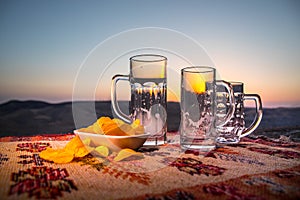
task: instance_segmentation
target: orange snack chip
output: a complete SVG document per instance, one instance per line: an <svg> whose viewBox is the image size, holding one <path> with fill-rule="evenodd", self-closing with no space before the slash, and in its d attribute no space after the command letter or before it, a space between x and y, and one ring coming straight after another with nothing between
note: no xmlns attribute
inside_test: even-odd
<svg viewBox="0 0 300 200"><path fill-rule="evenodd" d="M46 149L41 152L40 152L39 156L44 159L47 160L52 160L53 157L57 156L58 152L57 150L50 148L52 147L47 147Z"/></svg>
<svg viewBox="0 0 300 200"><path fill-rule="evenodd" d="M113 123L114 121L118 126L122 126L120 125L125 124L125 122L117 118L112 119Z"/></svg>
<svg viewBox="0 0 300 200"><path fill-rule="evenodd" d="M90 153L90 151L84 146L79 148L78 148L76 153L75 153L74 157L83 157Z"/></svg>
<svg viewBox="0 0 300 200"><path fill-rule="evenodd" d="M114 159L114 161L121 161L125 159L134 157L137 158L143 158L143 154L139 152L137 152L131 149L127 148L123 149L117 154L117 155Z"/></svg>
<svg viewBox="0 0 300 200"><path fill-rule="evenodd" d="M67 144L64 149L64 150L73 154L75 158L76 157L83 157L89 153L89 152L85 147L85 146L82 142L78 135L77 135L68 143Z"/></svg>
<svg viewBox="0 0 300 200"><path fill-rule="evenodd" d="M80 128L79 131L83 132L96 133L94 130L94 129L93 125L91 125L89 126L84 128Z"/></svg>
<svg viewBox="0 0 300 200"><path fill-rule="evenodd" d="M86 156L89 152L93 150L94 149L87 149L83 143L81 141L78 135L71 140L67 144L63 149L54 149L49 147L45 150L41 152L40 152L39 156L44 159L47 160L52 161L56 163L68 163L72 161L74 157L82 157Z"/></svg>
<svg viewBox="0 0 300 200"><path fill-rule="evenodd" d="M108 135L120 136L137 135L143 134L145 132L144 128L143 124L142 126L139 119L134 120L131 124L128 124L121 120L116 118L112 119L108 117L103 117L98 118L98 120L88 127L79 129L79 131L92 133Z"/></svg>
<svg viewBox="0 0 300 200"><path fill-rule="evenodd" d="M49 147L46 150L42 151L39 155L40 157L46 160L52 161L56 163L67 163L72 161L74 157L70 152L67 152L62 149L53 149Z"/></svg>
<svg viewBox="0 0 300 200"><path fill-rule="evenodd" d="M68 163L72 161L74 157L74 155L73 155L69 152L65 151L61 149L56 150L58 151L57 155L52 158L52 161L55 163L61 164L64 163Z"/></svg>
<svg viewBox="0 0 300 200"><path fill-rule="evenodd" d="M114 127L113 127L107 131L106 130L106 135L123 136L125 136L129 135L120 128L121 127L116 126Z"/></svg>
<svg viewBox="0 0 300 200"><path fill-rule="evenodd" d="M140 126L140 121L141 120L137 119L133 121L131 125L133 129L134 128L138 128L136 127Z"/></svg>
<svg viewBox="0 0 300 200"><path fill-rule="evenodd" d="M132 126L126 123L125 123L121 125L120 128L126 135L135 135L135 131L132 127Z"/></svg>
<svg viewBox="0 0 300 200"><path fill-rule="evenodd" d="M133 128L135 135L139 135L144 133L145 132L144 127L144 126L140 124L140 120L138 119L136 119L136 120L132 122L131 127Z"/></svg>

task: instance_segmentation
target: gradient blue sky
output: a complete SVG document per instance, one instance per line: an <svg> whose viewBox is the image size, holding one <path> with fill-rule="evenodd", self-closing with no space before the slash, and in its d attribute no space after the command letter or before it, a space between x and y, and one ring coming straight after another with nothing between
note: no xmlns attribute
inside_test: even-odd
<svg viewBox="0 0 300 200"><path fill-rule="evenodd" d="M0 0L0 103L13 99L35 99L53 102L72 101L73 84L79 67L91 50L98 44L107 38L120 32L135 28L148 27L161 27L179 31L195 39L204 47L214 62L222 78L228 80L235 80L244 81L247 93L260 93L265 107L292 106L300 106L300 56L300 0L218 0L206 1L196 0L192 1L160 0L145 1L141 0L109 1L30 1Z"/></svg>

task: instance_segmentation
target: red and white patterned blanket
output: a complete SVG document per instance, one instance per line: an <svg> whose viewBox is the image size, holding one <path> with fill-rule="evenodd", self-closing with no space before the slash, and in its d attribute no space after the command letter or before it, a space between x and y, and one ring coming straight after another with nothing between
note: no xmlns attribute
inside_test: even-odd
<svg viewBox="0 0 300 200"><path fill-rule="evenodd" d="M201 153L193 151L183 152L176 141L156 148L142 148L138 150L144 154L143 158L115 162L112 158L99 158L89 155L67 164L57 164L46 161L39 157L39 152L49 146L56 148L64 146L74 135L69 134L65 135L24 137L8 137L0 138L0 199L128 199L244 199L286 199L300 199L300 144L270 139L265 137L259 137L255 139L244 138L240 144L220 147L208 153ZM169 133L169 138L176 138L176 133Z"/></svg>

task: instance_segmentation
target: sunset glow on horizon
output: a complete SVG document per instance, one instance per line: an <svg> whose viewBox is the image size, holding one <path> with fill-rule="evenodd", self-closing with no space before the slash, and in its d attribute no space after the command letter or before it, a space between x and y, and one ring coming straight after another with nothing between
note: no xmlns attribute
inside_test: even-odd
<svg viewBox="0 0 300 200"><path fill-rule="evenodd" d="M125 42L117 44L124 49L124 55L115 55L114 60L108 61L110 67L100 65L95 63L99 71L85 71L80 68L83 64L89 62L89 55L98 45L103 43L113 36L125 31L145 27L159 27L180 32L198 43L203 49L217 71L219 79L230 81L240 81L244 83L245 93L260 95L263 102L263 107L300 107L300 61L299 57L300 47L300 2L295 0L278 0L270 1L266 0L244 1L233 0L225 1L175 1L167 0L162 2L154 0L150 2L133 0L108 2L100 1L47 1L42 2L33 0L21 1L0 1L0 53L0 104L12 100L39 100L56 103L73 100L79 73L87 73L81 80L80 91L75 100L110 100L110 86L112 76L116 74L129 74L129 55L125 54L126 47L131 45ZM166 53L168 60L168 101L180 101L180 70L190 64L177 56ZM119 99L128 99L130 87L128 82L120 85ZM103 55L97 57L103 61L116 51L113 47L107 46ZM191 49L190 56L198 57L196 53ZM91 79L97 80L97 86L90 83ZM181 45L175 41L170 46ZM202 65L202 63L192 63L196 65Z"/></svg>

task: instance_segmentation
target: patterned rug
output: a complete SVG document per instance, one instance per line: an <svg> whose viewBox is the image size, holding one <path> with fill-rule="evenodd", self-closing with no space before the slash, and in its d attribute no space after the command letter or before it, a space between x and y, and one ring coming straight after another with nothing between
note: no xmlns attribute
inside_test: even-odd
<svg viewBox="0 0 300 200"><path fill-rule="evenodd" d="M281 139L276 140L265 137L245 138L240 144L223 146L205 154L194 151L183 152L177 142L177 133L169 133L168 138L170 139L168 144L155 148L142 148L138 150L144 154L144 158L131 159L115 162L112 157L104 158L96 157L89 154L83 158L77 159L67 164L57 164L43 160L39 156L39 152L50 146L54 148L63 147L74 135L70 134L64 135L49 135L29 137L8 137L0 138L0 199L129 199L226 199L230 200L237 199L249 200L268 199L300 199L300 144Z"/></svg>

